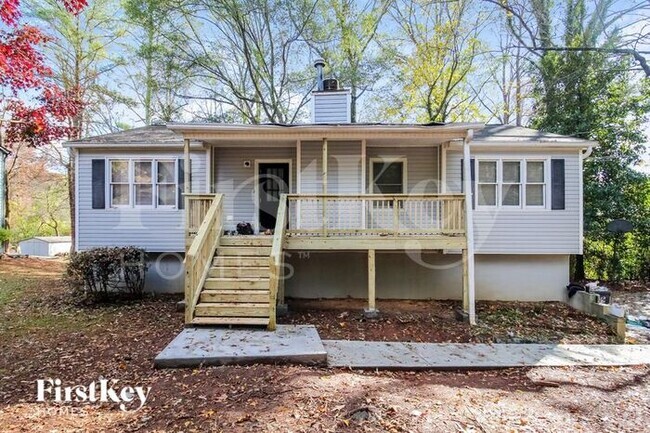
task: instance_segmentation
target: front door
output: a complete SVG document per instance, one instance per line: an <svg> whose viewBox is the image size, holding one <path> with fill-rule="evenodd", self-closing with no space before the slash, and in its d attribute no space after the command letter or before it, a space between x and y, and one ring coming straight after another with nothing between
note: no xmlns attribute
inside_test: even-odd
<svg viewBox="0 0 650 433"><path fill-rule="evenodd" d="M262 232L266 230L275 228L276 218L279 202L280 195L289 193L289 163L259 163L258 182L258 188L259 230Z"/></svg>

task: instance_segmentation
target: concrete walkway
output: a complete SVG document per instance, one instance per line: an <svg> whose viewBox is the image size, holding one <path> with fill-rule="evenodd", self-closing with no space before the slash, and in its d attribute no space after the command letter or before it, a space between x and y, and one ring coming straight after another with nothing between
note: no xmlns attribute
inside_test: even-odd
<svg viewBox="0 0 650 433"><path fill-rule="evenodd" d="M650 345L598 345L538 344L448 344L325 340L323 342L327 355L328 367L337 367L367 369L450 369L499 368L537 366L613 366L650 364Z"/></svg>
<svg viewBox="0 0 650 433"><path fill-rule="evenodd" d="M262 329L233 329L201 327L184 329L154 360L154 366L160 368L195 367L202 365L215 365L269 363L325 364L327 355L315 327L311 325L278 325L275 333Z"/></svg>

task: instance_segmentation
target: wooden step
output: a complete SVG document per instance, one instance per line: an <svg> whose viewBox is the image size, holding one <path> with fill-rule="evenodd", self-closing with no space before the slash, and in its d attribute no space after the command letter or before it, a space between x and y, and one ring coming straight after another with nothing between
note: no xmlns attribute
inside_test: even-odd
<svg viewBox="0 0 650 433"><path fill-rule="evenodd" d="M217 256L253 256L268 257L271 251L271 247L240 246L228 246L222 247L220 246L217 250Z"/></svg>
<svg viewBox="0 0 650 433"><path fill-rule="evenodd" d="M259 278L263 277L268 278L270 271L268 266L264 267L255 267L251 266L247 267L243 266L226 267L222 266L213 266L209 272L209 277L214 278L231 278L235 277L252 278Z"/></svg>
<svg viewBox="0 0 650 433"><path fill-rule="evenodd" d="M220 246L259 246L268 247L272 246L273 240L273 236L243 236L225 236L221 237L220 242Z"/></svg>
<svg viewBox="0 0 650 433"><path fill-rule="evenodd" d="M269 257L258 257L236 256L218 256L214 258L213 263L214 266L239 267L269 267Z"/></svg>
<svg viewBox="0 0 650 433"><path fill-rule="evenodd" d="M269 278L207 278L204 284L204 289L269 289Z"/></svg>
<svg viewBox="0 0 650 433"><path fill-rule="evenodd" d="M265 303L269 304L269 290L233 290L223 289L221 290L203 290L200 295L200 303Z"/></svg>
<svg viewBox="0 0 650 433"><path fill-rule="evenodd" d="M196 317L190 322L194 325L230 325L255 326L259 325L264 326L268 326L269 322L269 317Z"/></svg>
<svg viewBox="0 0 650 433"><path fill-rule="evenodd" d="M196 305L195 312L195 316L200 317L264 317L268 318L270 313L269 303L211 303L200 303Z"/></svg>

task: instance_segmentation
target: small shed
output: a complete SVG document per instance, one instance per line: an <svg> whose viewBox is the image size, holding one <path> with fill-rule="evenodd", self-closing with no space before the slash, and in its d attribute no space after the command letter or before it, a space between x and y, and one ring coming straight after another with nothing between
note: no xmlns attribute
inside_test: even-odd
<svg viewBox="0 0 650 433"><path fill-rule="evenodd" d="M48 257L52 257L58 254L70 252L71 246L71 236L56 236L52 237L35 237L28 239L19 242L19 254Z"/></svg>

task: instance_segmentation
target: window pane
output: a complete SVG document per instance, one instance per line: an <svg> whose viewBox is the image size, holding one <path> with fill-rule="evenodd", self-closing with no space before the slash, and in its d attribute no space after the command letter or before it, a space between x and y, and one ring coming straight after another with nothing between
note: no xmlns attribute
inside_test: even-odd
<svg viewBox="0 0 650 433"><path fill-rule="evenodd" d="M114 206L129 205L129 184L118 184L111 186L111 204Z"/></svg>
<svg viewBox="0 0 650 433"><path fill-rule="evenodd" d="M478 192L478 204L484 206L496 206L496 185L492 185L480 184Z"/></svg>
<svg viewBox="0 0 650 433"><path fill-rule="evenodd" d="M381 193L388 194L399 194L403 193L403 162L398 162L386 163L380 162L382 163L373 163L373 171L375 178L376 189Z"/></svg>
<svg viewBox="0 0 650 433"><path fill-rule="evenodd" d="M136 184L135 187L135 205L152 205L152 186L149 184Z"/></svg>
<svg viewBox="0 0 650 433"><path fill-rule="evenodd" d="M176 189L174 185L158 185L158 205L163 206L172 206L176 205Z"/></svg>
<svg viewBox="0 0 650 433"><path fill-rule="evenodd" d="M151 161L136 161L134 164L134 172L135 170L134 179L135 183L151 183L152 177L152 165Z"/></svg>
<svg viewBox="0 0 650 433"><path fill-rule="evenodd" d="M521 167L520 162L515 162L509 161L511 162L503 162L503 183L519 183L521 179L520 173Z"/></svg>
<svg viewBox="0 0 650 433"><path fill-rule="evenodd" d="M502 205L507 206L518 206L520 202L520 185L512 185L504 184L502 188Z"/></svg>
<svg viewBox="0 0 650 433"><path fill-rule="evenodd" d="M157 181L160 183L174 183L175 179L174 173L175 165L173 161L162 161L158 163L158 168Z"/></svg>
<svg viewBox="0 0 650 433"><path fill-rule="evenodd" d="M129 179L128 178L128 161L111 161L111 182L118 183L128 183Z"/></svg>
<svg viewBox="0 0 650 433"><path fill-rule="evenodd" d="M492 161L479 161L479 182L484 183L496 183L497 176L496 172L497 168L496 162Z"/></svg>
<svg viewBox="0 0 650 433"><path fill-rule="evenodd" d="M543 185L527 185L526 190L526 205L531 206L543 206L544 202Z"/></svg>
<svg viewBox="0 0 650 433"><path fill-rule="evenodd" d="M527 182L538 183L544 183L544 162L527 162Z"/></svg>

